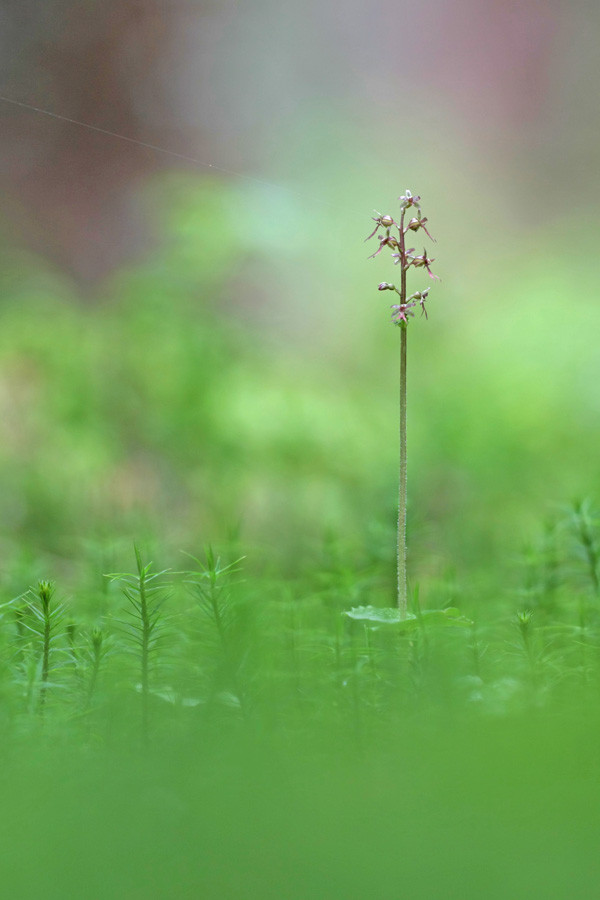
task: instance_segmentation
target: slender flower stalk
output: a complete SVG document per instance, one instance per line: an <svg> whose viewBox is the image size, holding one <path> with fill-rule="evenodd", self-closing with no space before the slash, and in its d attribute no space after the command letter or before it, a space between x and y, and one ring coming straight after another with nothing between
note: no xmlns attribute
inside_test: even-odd
<svg viewBox="0 0 600 900"><path fill-rule="evenodd" d="M402 617L406 617L408 596L407 575L407 547L406 534L407 512L407 392L406 388L407 378L407 324L402 322L401 329L399 411L399 440L400 444L398 525L397 546L397 564L398 604Z"/></svg>
<svg viewBox="0 0 600 900"><path fill-rule="evenodd" d="M406 617L408 596L407 575L407 550L406 533L407 511L407 357L407 335L408 321L406 317L400 324L401 334L400 363L399 406L399 452L400 456L399 469L399 492L397 548L397 590L398 606L402 617ZM402 208L399 230L400 234L401 283L400 295L401 303L406 306L406 256L404 222L405 208Z"/></svg>
<svg viewBox="0 0 600 900"><path fill-rule="evenodd" d="M427 319L426 304L429 288L407 295L407 272L409 268L425 268L431 278L439 280L431 270L432 261L424 248L422 256L414 256L414 248L406 249L406 233L422 230L433 240L425 224L428 220L422 215L418 196L413 196L409 190L399 198L401 206L400 221L396 222L391 215L376 214L373 219L377 225L366 240L378 235L380 247L369 258L375 257L386 247L396 251L392 254L395 264L400 265L400 289L393 283L381 282L377 289L381 291L390 290L398 294L400 303L392 305L392 322L400 327L400 337L399 436L400 440L398 533L397 540L397 601L401 618L406 618L408 605L407 552L406 530L407 526L407 334L409 318L414 316L414 309L418 306ZM405 226L405 216L408 209L416 209L416 213ZM384 232L382 236L378 234L380 227ZM397 236L391 230L397 230Z"/></svg>

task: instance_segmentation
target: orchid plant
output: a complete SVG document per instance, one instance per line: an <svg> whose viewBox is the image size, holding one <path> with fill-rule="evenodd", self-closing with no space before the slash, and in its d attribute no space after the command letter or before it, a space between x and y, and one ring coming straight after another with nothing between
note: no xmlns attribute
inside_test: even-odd
<svg viewBox="0 0 600 900"><path fill-rule="evenodd" d="M396 292L400 301L392 306L392 322L400 328L400 459L397 558L397 586L398 607L401 619L406 619L408 602L406 525L407 517L407 441L406 422L407 400L406 386L407 332L410 317L414 317L417 307L427 319L426 305L430 287L407 295L407 271L412 268L426 270L430 278L439 280L430 267L435 260L430 259L425 248L422 255L415 255L415 248L406 248L408 233L417 233L422 230L430 240L434 240L427 228L428 218L422 215L419 196L413 196L409 190L400 198L400 215L398 223L391 215L376 213L374 217L375 227L365 241L377 236L379 241L379 248L368 258L375 258L385 247L391 250L395 264L400 266L400 288L393 283L381 282L377 290Z"/></svg>

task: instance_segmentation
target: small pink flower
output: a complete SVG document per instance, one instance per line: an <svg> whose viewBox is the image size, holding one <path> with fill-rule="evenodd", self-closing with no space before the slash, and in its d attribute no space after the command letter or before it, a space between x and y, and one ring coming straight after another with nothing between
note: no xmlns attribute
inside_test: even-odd
<svg viewBox="0 0 600 900"><path fill-rule="evenodd" d="M408 257L410 261L408 265L412 265L416 267L424 267L432 279L441 280L439 277L433 274L430 267L435 260L428 257L426 249L424 249L422 256L413 257L409 256Z"/></svg>
<svg viewBox="0 0 600 900"><path fill-rule="evenodd" d="M406 260L412 252L413 253L415 248L410 248L404 251L404 258L401 253L391 254L394 261L395 266L404 259L404 270L408 269L408 268L411 263L406 264Z"/></svg>
<svg viewBox="0 0 600 900"><path fill-rule="evenodd" d="M386 246L392 249L397 249L399 245L397 239L389 233L384 237L379 237L380 245L376 252L369 257L369 259L373 258L379 254Z"/></svg>
<svg viewBox="0 0 600 900"><path fill-rule="evenodd" d="M427 311L425 305L430 288L428 288L422 291L418 291L411 295L408 302L415 301L421 308L422 313L427 320L428 316Z"/></svg>
<svg viewBox="0 0 600 900"><path fill-rule="evenodd" d="M420 196L413 196L407 188L405 195L398 198L404 210L413 207L420 209Z"/></svg>
<svg viewBox="0 0 600 900"><path fill-rule="evenodd" d="M392 217L388 215L383 215L376 212L376 216L371 218L376 222L376 227L366 239L365 237L365 242L374 236L378 231L380 227L386 228L389 236L389 230L393 225L397 224Z"/></svg>
<svg viewBox="0 0 600 900"><path fill-rule="evenodd" d="M404 233L406 234L408 230L415 231L419 230L419 228L422 228L430 239L434 242L436 241L430 234L428 230L424 224L428 221L427 217L422 217L420 209L419 208L417 216L410 219Z"/></svg>
<svg viewBox="0 0 600 900"><path fill-rule="evenodd" d="M411 309L414 304L404 303L406 304L394 305L391 306L392 312L392 320L395 324L399 324L402 322L408 324L408 316L415 316Z"/></svg>

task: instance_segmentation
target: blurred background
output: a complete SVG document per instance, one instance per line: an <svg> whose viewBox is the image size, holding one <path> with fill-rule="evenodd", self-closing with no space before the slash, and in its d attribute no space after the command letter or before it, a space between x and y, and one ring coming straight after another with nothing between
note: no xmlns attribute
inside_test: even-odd
<svg viewBox="0 0 600 900"><path fill-rule="evenodd" d="M368 261L372 209L395 215L405 189L421 195L441 283L432 284L429 321L415 320L409 331L409 467L411 576L428 590L450 583L484 603L517 576L519 556L564 502L598 493L600 424L596 234L600 215L597 45L600 7L566 0L414 0L276 2L119 0L23 0L0 11L0 183L0 545L4 579L23 565L68 578L84 552L104 541L150 534L165 548L194 550L204 542L237 542L255 566L291 574L332 564L354 571L377 564L393 586L397 456L398 331L389 324L389 297L376 287L396 274L389 254ZM411 290L427 287L428 277L410 272Z"/></svg>

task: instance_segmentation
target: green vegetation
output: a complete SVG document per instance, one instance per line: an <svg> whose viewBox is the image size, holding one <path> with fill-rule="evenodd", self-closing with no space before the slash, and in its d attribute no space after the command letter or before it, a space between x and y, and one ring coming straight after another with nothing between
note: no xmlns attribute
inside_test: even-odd
<svg viewBox="0 0 600 900"><path fill-rule="evenodd" d="M595 394L585 389L594 361L584 342L576 347L586 378L566 365L546 367L547 354L571 361L565 348L584 316L575 306L559 347L532 340L554 334L552 289L522 272L519 323L497 315L506 285L492 278L489 302L463 309L448 274L438 315L411 336L411 390L419 399L409 407L408 616L396 609L397 335L356 288L356 308L328 338L326 316L348 311L348 295L304 332L305 318L318 315L311 293L297 315L294 277L280 318L264 274L295 269L272 218L245 229L243 196L217 186L175 181L157 189L154 202L168 211L168 241L150 260L118 274L94 301L82 302L59 276L32 260L5 258L0 313L0 404L4 432L0 448L0 713L2 725L3 886L10 897L292 898L589 898L598 879L595 845L600 666L600 523L593 503L568 500L598 492L597 461L580 447L600 437L591 414ZM449 328L460 334L461 354L448 347ZM336 356L341 334L350 349Z"/></svg>
<svg viewBox="0 0 600 900"><path fill-rule="evenodd" d="M43 852L26 872L12 861L2 875L26 896L41 890L57 898L73 878L87 895L167 897L177 884L177 895L291 896L356 897L369 890L382 898L394 883L423 897L452 885L451 896L520 896L520 879L538 884L528 896L544 896L558 879L570 896L584 897L596 855L589 856L596 794L597 688L600 678L600 620L597 585L600 530L588 506L574 509L531 556L518 614L468 619L453 608L431 612L415 604L406 620L396 608L370 606L347 611L343 571L322 571L309 588L264 577L243 580L243 562L224 563L210 548L185 572L154 571L137 549L135 573L110 576L105 592L65 600L46 582L3 605L1 627L4 804L12 829L4 844L24 868L26 827L32 815L48 822ZM465 885L463 868L474 867ZM97 853L113 862L99 865Z"/></svg>

